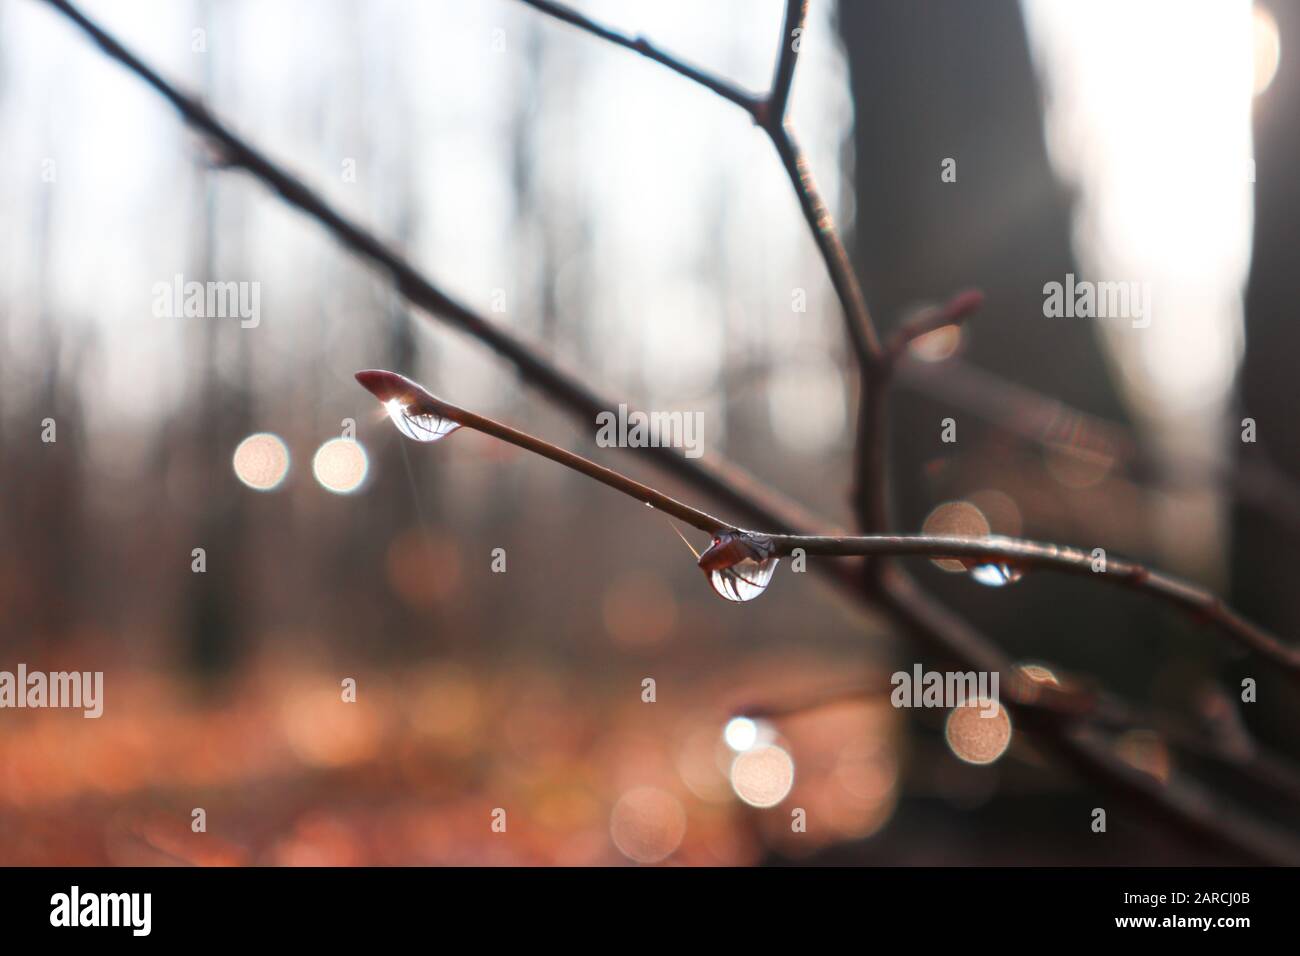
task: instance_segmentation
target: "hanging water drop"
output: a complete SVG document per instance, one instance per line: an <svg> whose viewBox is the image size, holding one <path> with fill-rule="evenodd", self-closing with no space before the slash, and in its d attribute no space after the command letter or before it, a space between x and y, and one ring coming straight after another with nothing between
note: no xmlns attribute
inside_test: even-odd
<svg viewBox="0 0 1300 956"><path fill-rule="evenodd" d="M1000 587L1019 581L1023 576L1023 570L1013 565L1004 562L976 565L970 569L970 575L977 582L990 587Z"/></svg>
<svg viewBox="0 0 1300 956"><path fill-rule="evenodd" d="M739 603L750 601L762 594L773 576L778 560L774 558L760 563L746 560L737 566L709 573L709 580L715 591L727 600Z"/></svg>
<svg viewBox="0 0 1300 956"><path fill-rule="evenodd" d="M461 426L458 422L429 413L411 413L399 399L390 399L385 404L389 417L403 435L418 442L431 442L441 439Z"/></svg>
<svg viewBox="0 0 1300 956"><path fill-rule="evenodd" d="M740 603L755 599L765 591L779 562L769 538L744 532L725 532L715 536L707 549L699 555L698 563L715 591L726 600Z"/></svg>
<svg viewBox="0 0 1300 956"><path fill-rule="evenodd" d="M390 371L371 369L355 373L356 380L382 403L384 410L402 434L415 441L424 443L432 442L444 437L460 427L460 422L428 411L419 411L420 408L437 407L435 399L417 383Z"/></svg>

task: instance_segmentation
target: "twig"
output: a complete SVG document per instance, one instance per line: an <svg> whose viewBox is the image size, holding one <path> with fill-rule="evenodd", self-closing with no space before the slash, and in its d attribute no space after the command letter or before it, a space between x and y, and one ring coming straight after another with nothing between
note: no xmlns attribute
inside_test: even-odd
<svg viewBox="0 0 1300 956"><path fill-rule="evenodd" d="M1300 486L1259 451L1230 464L1183 456L1157 474L1151 462L1147 461L1130 430L970 364L955 356L936 364L908 360L905 352L895 369L895 379L901 386L980 418L998 430L1038 446L1063 445L1106 455L1137 479L1154 480L1167 486L1211 480L1225 482L1242 502L1286 524L1291 531L1300 534Z"/></svg>
<svg viewBox="0 0 1300 956"><path fill-rule="evenodd" d="M892 526L890 512L889 477L887 463L889 432L889 376L885 373L871 376L862 382L857 419L853 505L859 528L868 533L888 531ZM880 562L868 561L864 570L864 585L870 590L879 584Z"/></svg>
<svg viewBox="0 0 1300 956"><path fill-rule="evenodd" d="M982 304L983 294L975 290L968 290L953 297L946 305L926 312L901 326L890 339L872 373L864 379L858 410L854 502L859 525L865 532L883 532L890 529L888 451L889 424L888 399L896 366L909 344L921 335L947 325L958 324ZM864 584L869 590L879 585L881 561L868 561L864 568Z"/></svg>
<svg viewBox="0 0 1300 956"><path fill-rule="evenodd" d="M699 84L719 96L737 105L753 116L758 114L761 98L745 91L733 84L703 70L688 64L679 58L662 51L643 36L632 37L602 25L567 6L547 0L521 0L526 4L545 14L586 31L604 40L638 53Z"/></svg>
<svg viewBox="0 0 1300 956"><path fill-rule="evenodd" d="M629 477L530 434L442 400L417 383L394 372L383 370L365 370L355 373L356 380L384 404L398 403L395 413L413 416L428 415L452 421L553 461L710 534L737 529L722 520L679 501Z"/></svg>
<svg viewBox="0 0 1300 956"><path fill-rule="evenodd" d="M1199 586L1135 562L1106 555L1103 571L1097 569L1098 559L1078 548L1000 536L970 537L913 535L823 536L772 535L777 554L786 554L799 547L809 554L852 556L875 555L965 559L972 563L1004 563L1016 568L1044 568L1085 576L1151 595L1209 625L1300 679L1300 652L1225 604L1220 597Z"/></svg>
<svg viewBox="0 0 1300 956"><path fill-rule="evenodd" d="M824 262L841 305L863 381L871 378L882 357L880 340L860 285L834 223L834 219L819 192L808 159L802 151L786 117L786 106L797 60L791 37L795 29L802 29L806 12L806 0L787 0L784 32L775 78L764 109L758 118L759 124L769 136L800 202L800 206Z"/></svg>
<svg viewBox="0 0 1300 956"><path fill-rule="evenodd" d="M731 708L730 714L757 719L779 720L802 715L847 702L859 702L889 697L895 686L882 675L870 680L842 684L806 691L798 695L761 701L749 701ZM1014 680L1003 685L999 698L1009 706L1053 713L1061 718L1091 718L1097 714L1098 694L1069 685L1032 682L1011 664Z"/></svg>
<svg viewBox="0 0 1300 956"><path fill-rule="evenodd" d="M1094 715L1097 722L1121 730L1128 730L1135 726L1148 727L1177 749L1222 766L1285 799L1292 805L1300 805L1300 772L1295 765L1263 747L1253 738L1247 738L1246 748L1236 748L1203 730L1188 727L1168 720L1141 716L1109 699L1107 706Z"/></svg>
<svg viewBox="0 0 1300 956"><path fill-rule="evenodd" d="M1257 858L1291 866L1300 858L1300 846L1294 837L1258 820L1235 805L1218 797L1196 781L1181 775L1163 780L1115 757L1111 742L1091 726L1075 723L1057 737L1048 738L1049 749L1079 771L1090 775L1104 764L1123 794L1131 801L1150 810L1170 813L1187 835L1219 850L1235 854L1245 850Z"/></svg>
<svg viewBox="0 0 1300 956"><path fill-rule="evenodd" d="M1300 860L1300 847L1293 836L1261 822L1183 777L1162 782L1138 770L1118 756L1089 723L1013 699L1003 699L1017 724L1035 736L1047 754L1075 769L1086 780L1101 780L1113 791L1196 841L1272 864L1296 865ZM908 631L927 643L942 642L956 651L966 665L1003 674L1014 666L989 644L970 624L927 595L898 568L890 567L880 596L885 606Z"/></svg>
<svg viewBox="0 0 1300 956"><path fill-rule="evenodd" d="M787 0L783 32L773 79L766 107L768 121L780 123L784 121L806 20L807 0Z"/></svg>
<svg viewBox="0 0 1300 956"><path fill-rule="evenodd" d="M1121 732L1146 726L1175 749L1212 762L1244 777L1294 804L1300 804L1300 771L1292 764L1248 739L1245 747L1234 747L1202 732L1165 719L1137 715L1128 707L1110 697L1061 694L1055 684L1035 683L1034 692L1059 695L1067 712L1074 709L1077 701L1091 703L1086 712L1095 723ZM872 680L838 684L805 691L795 695L746 702L730 708L729 713L754 719L780 721L805 716L821 710L849 703L859 704L888 699L896 686L881 674Z"/></svg>
<svg viewBox="0 0 1300 956"><path fill-rule="evenodd" d="M882 353L878 335L861 289L835 225L834 220L817 187L810 164L787 125L765 127L798 198L805 220L811 231L845 315L848 331L860 368L868 378L877 367Z"/></svg>
<svg viewBox="0 0 1300 956"><path fill-rule="evenodd" d="M812 556L916 556L965 560L969 565L1004 564L1012 571L1038 567L1093 577L1156 597L1216 627L1225 634L1300 677L1300 653L1225 605L1218 597L1198 586L1131 561L1105 555L1104 570L1098 570L1098 559L1078 548L1001 536L881 535L803 535L748 531L769 540L774 554L783 557L797 548ZM367 370L356 373L357 380L383 403L397 402L407 414L426 414L453 421L554 461L709 534L743 530L620 473L532 435L442 400L414 381L388 370Z"/></svg>

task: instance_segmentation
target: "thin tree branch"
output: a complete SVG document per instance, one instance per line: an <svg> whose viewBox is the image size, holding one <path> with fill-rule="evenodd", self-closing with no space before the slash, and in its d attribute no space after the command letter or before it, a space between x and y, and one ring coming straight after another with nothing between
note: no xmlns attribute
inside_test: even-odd
<svg viewBox="0 0 1300 956"><path fill-rule="evenodd" d="M1187 835L1219 850L1234 853L1246 851L1257 858L1281 865L1294 865L1300 857L1300 844L1290 835L1260 821L1236 805L1217 796L1198 782L1181 774L1176 774L1165 780L1137 768L1115 755L1113 743L1092 726L1078 723L1069 726L1060 736L1048 739L1049 750L1085 775L1091 775L1104 765L1123 794L1131 801L1150 810L1172 811L1181 828Z"/></svg>
<svg viewBox="0 0 1300 956"><path fill-rule="evenodd" d="M1108 701L1113 707L1101 709L1095 716L1097 723L1111 726L1124 732L1135 727L1147 727L1177 749L1222 766L1285 799L1292 805L1300 805L1300 772L1294 764L1258 744L1253 738L1247 738L1245 748L1236 748L1211 734L1165 719L1138 715L1114 701Z"/></svg>
<svg viewBox="0 0 1300 956"><path fill-rule="evenodd" d="M881 356L880 341L860 286L831 214L818 189L809 163L788 125L764 126L770 137L799 201L801 210L828 271L832 284L844 312L852 345L864 377L870 377L877 367Z"/></svg>
<svg viewBox="0 0 1300 956"><path fill-rule="evenodd" d="M905 352L895 366L895 381L910 390L978 417L997 429L1038 447L1061 445L1099 453L1113 459L1134 478L1170 486L1208 481L1223 481L1244 504L1283 523L1294 533L1300 533L1300 486L1261 453L1254 451L1230 464L1185 457L1159 471L1145 455L1130 429L1081 410L954 357L935 364L909 360Z"/></svg>
<svg viewBox="0 0 1300 956"><path fill-rule="evenodd" d="M1300 653L1225 605L1220 598L1198 586L1129 560L1104 555L1099 558L1078 548L1001 536L881 535L860 536L787 534L765 531L751 532L769 540L774 554L783 557L798 548L811 556L915 556L963 560L972 566L995 564L1007 566L1008 574L1030 568L1045 568L1094 578L1153 596L1211 625L1238 642L1300 677ZM356 373L356 379L383 403L397 402L398 414L433 415L479 431L556 462L712 535L741 529L619 473L542 439L438 398L416 382L391 371L369 370Z"/></svg>
<svg viewBox="0 0 1300 956"><path fill-rule="evenodd" d="M538 11L590 33L604 40L638 53L676 72L740 107L752 116L758 118L762 98L743 90L736 85L706 71L688 64L676 56L664 52L643 36L630 36L602 25L565 5L544 0L520 0Z"/></svg>
<svg viewBox="0 0 1300 956"><path fill-rule="evenodd" d="M797 61L797 52L793 34L797 28L801 33L806 15L806 0L787 0L786 15L774 82L758 122L770 138L800 202L800 206L820 253L842 307L863 380L872 377L882 357L880 340L860 285L835 225L834 220L816 185L811 166L786 118L788 100Z"/></svg>
<svg viewBox="0 0 1300 956"><path fill-rule="evenodd" d="M880 365L881 372L862 381L858 411L854 461L855 465L853 504L859 528L866 533L884 532L892 528L887 460L889 435L889 376ZM868 590L876 586L880 570L878 561L868 561L864 569L864 583Z"/></svg>
<svg viewBox="0 0 1300 956"><path fill-rule="evenodd" d="M967 290L956 295L943 306L926 311L901 326L890 339L872 373L863 382L858 412L855 464L855 490L853 498L859 525L865 532L884 532L892 526L889 505L888 441L889 437L889 395L895 368L911 342L922 335L948 325L959 324L982 304L984 295L977 290ZM868 590L878 585L882 562L867 561L864 570L864 583Z"/></svg>
<svg viewBox="0 0 1300 956"><path fill-rule="evenodd" d="M773 79L766 106L766 122L784 123L798 56L802 42L807 9L807 0L787 0L783 32Z"/></svg>
<svg viewBox="0 0 1300 956"><path fill-rule="evenodd" d="M770 535L777 554L788 554L797 547L809 554L852 556L922 556L934 558L965 559L972 564L1005 563L1010 569L1043 568L1089 577L1150 595L1207 624L1295 676L1300 679L1300 651L1238 613L1207 589L1135 562L1105 555L1103 571L1096 570L1100 560L1079 548L999 536L971 537L912 535L833 536Z"/></svg>
<svg viewBox="0 0 1300 956"><path fill-rule="evenodd" d="M1260 746L1252 739L1246 739L1244 747L1232 746L1215 737L1164 718L1137 715L1129 707L1110 697L1061 694L1053 684L1034 683L1034 692L1057 693L1064 703L1063 712L1084 715L1084 711L1077 709L1079 703L1089 703L1086 713L1094 722L1120 732L1147 727L1175 749L1212 762L1244 777L1294 804L1300 805L1300 771L1293 764ZM887 700L897 686L882 673L869 681L848 682L804 691L799 694L741 703L729 709L729 714L759 720L780 721L803 716L840 705Z"/></svg>
<svg viewBox="0 0 1300 956"><path fill-rule="evenodd" d="M846 682L842 684L810 690L793 696L757 701L749 700L731 707L729 714L754 719L777 720L798 716L843 703L861 702L879 698L888 698L895 686L881 675L870 681ZM1092 717L1097 707L1097 694L1046 683L1026 684L1027 678L1019 683L1007 683L1001 690L1001 699L1011 705L1025 706L1032 700L1033 709L1050 711L1062 717Z"/></svg>
<svg viewBox="0 0 1300 956"><path fill-rule="evenodd" d="M390 414L414 416L429 415L457 423L553 461L710 534L736 529L731 525L707 513L679 501L629 477L530 434L442 400L417 383L394 372L383 370L365 370L355 373L356 380L386 405L396 402L397 406Z"/></svg>
<svg viewBox="0 0 1300 956"><path fill-rule="evenodd" d="M410 265L212 117L199 102L173 88L66 0L44 0L90 36L99 46L167 99L189 124L221 145L233 164L242 167L331 232L345 246L389 272L399 292L415 306L475 336L516 366L523 378L582 420L590 421L595 414L613 407L509 334L436 289ZM1247 859L1270 862L1300 860L1300 853L1288 851L1286 836L1259 844L1251 821L1239 825L1236 816L1220 814L1213 798L1191 801L1173 791L1132 794L1126 765L1110 754L1077 748L1067 737L1066 726L1030 702L1010 704L1022 725L1049 745L1067 748L1066 756L1089 777L1144 804L1155 818L1230 848ZM865 607L879 607L926 646L969 667L992 670L1012 666L991 641L965 621L919 590L907 576L892 568L874 602L834 565L819 562L814 566L843 593ZM812 526L802 508L771 491L735 466L706 464L663 447L645 450L665 470L732 507L759 525L792 529Z"/></svg>
<svg viewBox="0 0 1300 956"><path fill-rule="evenodd" d="M1292 835L1261 822L1184 777L1162 782L1136 769L1120 757L1088 721L1070 718L1015 698L1003 698L1015 722L1038 740L1047 755L1073 768L1084 780L1104 781L1109 789L1196 841L1275 865L1296 865L1300 860L1300 846ZM999 673L1009 672L1013 666L969 623L924 593L912 579L895 567L889 567L880 594L884 604L910 633L927 644L941 643L955 650L967 666Z"/></svg>

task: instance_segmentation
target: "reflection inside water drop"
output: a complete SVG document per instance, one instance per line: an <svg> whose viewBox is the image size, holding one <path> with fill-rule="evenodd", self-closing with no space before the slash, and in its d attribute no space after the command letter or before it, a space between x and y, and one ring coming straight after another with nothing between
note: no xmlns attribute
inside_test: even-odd
<svg viewBox="0 0 1300 956"><path fill-rule="evenodd" d="M698 562L716 592L725 599L734 602L747 602L762 594L770 582L779 561L774 555L770 539L742 532L727 532L715 536L711 544L700 556Z"/></svg>
<svg viewBox="0 0 1300 956"><path fill-rule="evenodd" d="M748 559L732 567L708 573L710 582L716 592L726 599L735 602L744 602L752 600L762 594L772 577L779 559L771 558L758 562Z"/></svg>
<svg viewBox="0 0 1300 956"><path fill-rule="evenodd" d="M999 587L1019 581L1023 576L1023 570L1006 563L992 563L975 566L970 571L971 577L977 582L990 587Z"/></svg>
<svg viewBox="0 0 1300 956"><path fill-rule="evenodd" d="M384 404L390 418L402 434L411 439L420 442L432 442L444 437L460 427L458 422L431 414L413 414L408 412L407 408L399 399L392 399Z"/></svg>

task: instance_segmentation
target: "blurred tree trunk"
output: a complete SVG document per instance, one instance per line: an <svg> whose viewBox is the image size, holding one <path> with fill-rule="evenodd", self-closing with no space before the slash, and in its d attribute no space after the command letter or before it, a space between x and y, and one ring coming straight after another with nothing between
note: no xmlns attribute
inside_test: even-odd
<svg viewBox="0 0 1300 956"><path fill-rule="evenodd" d="M1300 74L1294 54L1300 47L1300 5L1283 3L1267 4L1277 18L1283 59L1271 85L1255 103L1254 144L1256 161L1255 222L1251 276L1246 299L1246 352L1241 372L1241 408L1233 423L1233 444L1241 461L1269 457L1293 480L1300 475L1300 418L1297 413L1296 353L1298 341L1295 312L1296 209L1300 207L1300 185L1294 173L1300 166L1300 125L1294 105L1300 97ZM1235 554L1231 595L1244 612L1272 625L1278 633L1295 637L1300 631L1300 604L1295 597L1296 568L1300 566L1300 538L1266 512L1238 507L1235 514ZM1248 416L1257 420L1257 444L1240 443L1240 420Z"/></svg>
<svg viewBox="0 0 1300 956"><path fill-rule="evenodd" d="M1019 5L1013 0L967 3L950 0L886 0L874 3L842 3L839 10L855 108L853 172L857 214L851 230L857 267L870 305L886 335L907 311L973 285L987 292L986 306L967 324L964 356L974 364L1093 413L1124 418L1091 324L1045 318L1043 285L1076 270L1070 247L1070 200L1048 166L1040 103ZM935 505L991 486L1010 495L1024 514L1026 535L1072 537L1071 530L1052 526L1051 514L1078 513L1083 500L1052 478L1039 451L1003 441L974 416L899 388L893 398L892 484L897 525L915 532ZM942 596L1025 646L1010 652L1045 654L1041 637L1023 623L1037 620L1052 633L1052 652L1079 666L1103 664L1094 634L1105 609L1094 606L1065 620L1055 611L1068 584L1045 580L1019 592L1014 603L997 599L957 575L929 576ZM940 442L941 421L948 416L957 420L957 443ZM955 160L956 180L945 183L942 173L946 159Z"/></svg>

